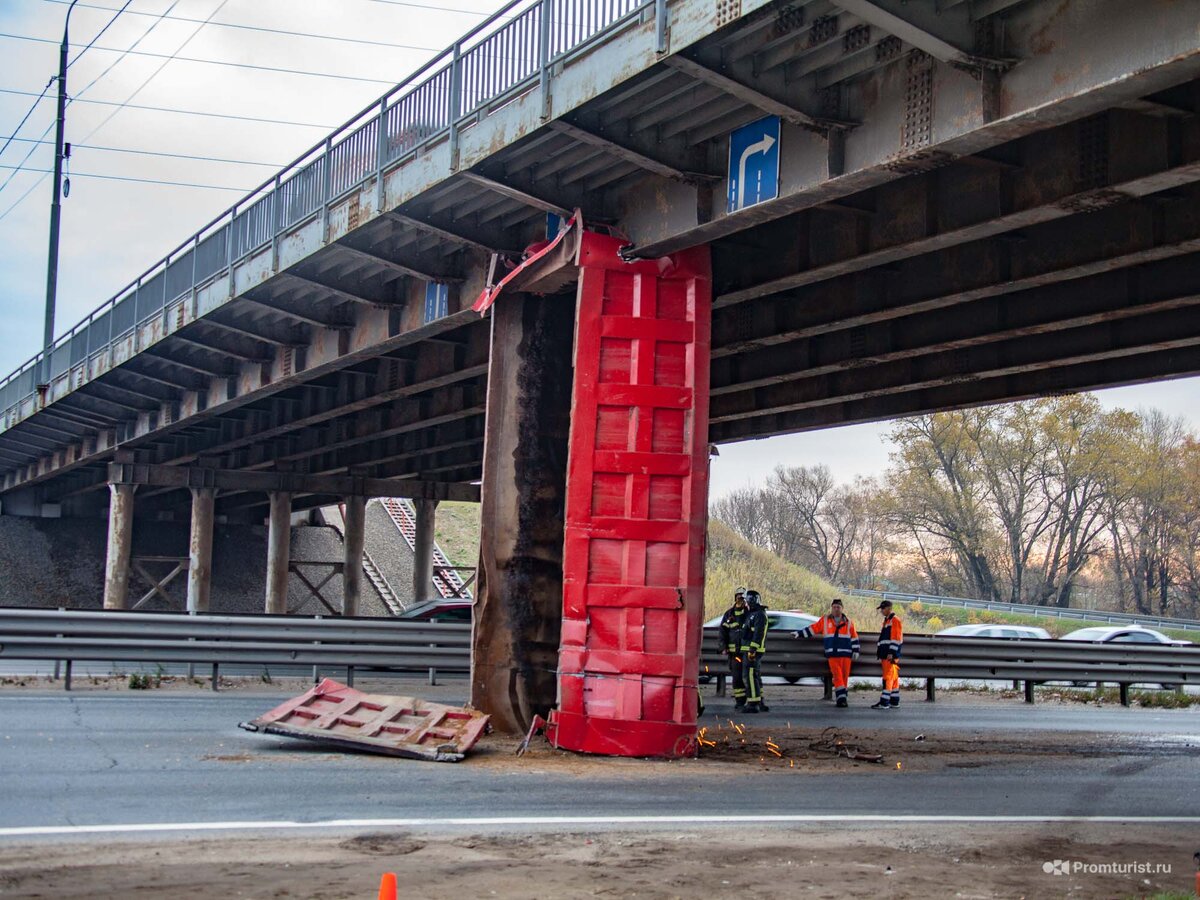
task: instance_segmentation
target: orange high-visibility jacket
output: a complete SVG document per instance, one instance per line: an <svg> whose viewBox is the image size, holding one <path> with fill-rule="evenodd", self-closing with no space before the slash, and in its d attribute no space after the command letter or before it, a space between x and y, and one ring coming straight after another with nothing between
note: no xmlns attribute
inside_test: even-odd
<svg viewBox="0 0 1200 900"><path fill-rule="evenodd" d="M851 658L860 652L860 641L856 628L849 618L843 615L840 621L830 616L824 616L814 623L800 632L801 638L810 638L818 635L823 637L824 651L826 657L835 658L842 657Z"/></svg>
<svg viewBox="0 0 1200 900"><path fill-rule="evenodd" d="M903 641L903 630L901 620L893 614L885 618L880 634L877 647L877 658L883 660L891 656L900 659Z"/></svg>

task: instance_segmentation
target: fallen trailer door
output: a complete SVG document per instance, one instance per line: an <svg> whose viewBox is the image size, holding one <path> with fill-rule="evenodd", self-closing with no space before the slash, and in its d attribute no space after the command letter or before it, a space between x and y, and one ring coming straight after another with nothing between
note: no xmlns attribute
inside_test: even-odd
<svg viewBox="0 0 1200 900"><path fill-rule="evenodd" d="M484 733L489 716L475 710L426 702L417 698L363 693L332 679L326 679L304 694L291 699L252 721L239 724L245 730L298 738L380 754L438 761L459 762Z"/></svg>

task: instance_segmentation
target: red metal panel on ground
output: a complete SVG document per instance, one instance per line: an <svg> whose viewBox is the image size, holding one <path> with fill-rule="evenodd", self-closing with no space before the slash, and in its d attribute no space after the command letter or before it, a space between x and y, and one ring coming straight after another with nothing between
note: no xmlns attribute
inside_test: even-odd
<svg viewBox="0 0 1200 900"><path fill-rule="evenodd" d="M459 761L481 736L488 722L488 716L475 710L430 703L411 697L366 694L331 679L326 679L303 695L289 700L267 713L241 726L247 730L300 738L383 754L440 761Z"/></svg>
<svg viewBox="0 0 1200 900"><path fill-rule="evenodd" d="M559 703L547 731L553 744L564 749L616 755L677 757L694 755L703 599L708 467L708 426L711 284L708 247L694 248L664 259L626 263L617 256L621 240L588 232L580 249L574 392L567 481L563 616L559 671Z"/></svg>

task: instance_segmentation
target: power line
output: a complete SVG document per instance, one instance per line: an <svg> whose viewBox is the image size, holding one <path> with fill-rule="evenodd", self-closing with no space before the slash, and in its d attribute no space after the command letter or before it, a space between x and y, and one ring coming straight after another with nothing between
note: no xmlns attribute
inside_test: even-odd
<svg viewBox="0 0 1200 900"><path fill-rule="evenodd" d="M5 141L3 147L0 147L0 156L6 150L13 141L17 139L17 135L28 120L48 91L50 87L56 79L51 78L25 114L16 128L12 133Z"/></svg>
<svg viewBox="0 0 1200 900"><path fill-rule="evenodd" d="M129 6L132 0L127 0L124 4L111 18L82 50L68 64L68 69L76 62L90 49L94 46L96 42L117 20L120 16Z"/></svg>
<svg viewBox="0 0 1200 900"><path fill-rule="evenodd" d="M292 37L297 37L392 49L400 49L436 52L444 48L405 44L361 38L354 38L305 32L226 22L209 22L209 26L241 30ZM182 16L165 15L161 17L174 21L192 23L199 23L205 20ZM77 3L77 8L86 8L96 10L112 11L111 7L82 3ZM156 16L156 14L137 11L128 11L126 16ZM42 0L46 2L66 5L71 0Z"/></svg>
<svg viewBox="0 0 1200 900"><path fill-rule="evenodd" d="M72 143L73 150L90 150L200 161L265 167L279 170L285 164L225 158L208 156L114 147L86 144ZM40 139L24 138L15 138L16 143L52 144L52 142Z"/></svg>
<svg viewBox="0 0 1200 900"><path fill-rule="evenodd" d="M147 184L210 189L243 193L248 193L248 188L233 187L187 182L182 182L124 176L107 175L95 173L72 173L70 177L75 178L79 177L86 178ZM10 169L23 171L36 174L51 174L53 170L47 169L33 169L4 165L0 165L0 169Z"/></svg>
<svg viewBox="0 0 1200 900"><path fill-rule="evenodd" d="M148 111L169 113L261 123L331 130L335 127L327 124L310 123L246 116L231 114L132 104L127 102L105 101L75 97L72 102ZM32 92L0 88L0 93L22 96L35 96Z"/></svg>
<svg viewBox="0 0 1200 900"><path fill-rule="evenodd" d="M395 84L395 80L364 77L260 65L256 64L204 59L145 51L125 50L118 48L95 46L94 50L144 57L238 68L275 73L327 78L338 80L372 83L391 86ZM50 44L58 44L56 40L0 32L0 38L21 41Z"/></svg>
<svg viewBox="0 0 1200 900"><path fill-rule="evenodd" d="M478 16L484 18L490 17L494 13L486 12L481 12L474 10L454 8L435 5L429 5L411 2L411 0L368 0L368 2L383 3L382 4L406 7Z"/></svg>

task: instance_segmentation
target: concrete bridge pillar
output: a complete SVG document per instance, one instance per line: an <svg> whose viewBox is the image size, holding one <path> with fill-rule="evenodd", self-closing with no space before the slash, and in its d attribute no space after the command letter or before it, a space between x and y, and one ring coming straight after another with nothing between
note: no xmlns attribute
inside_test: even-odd
<svg viewBox="0 0 1200 900"><path fill-rule="evenodd" d="M539 296L507 293L491 308L491 338L481 506L481 537L472 641L472 703L492 716L492 725L501 732L525 732L534 715L546 716L556 700L556 674L562 612L562 564L567 445L570 422L572 351L575 305L574 296Z"/></svg>
<svg viewBox="0 0 1200 900"><path fill-rule="evenodd" d="M414 561L413 568L414 602L419 603L433 599L432 579L433 575L433 551L435 543L436 500L413 499L415 511Z"/></svg>
<svg viewBox="0 0 1200 900"><path fill-rule="evenodd" d="M367 497L363 496L346 496L344 503L344 537L343 595L342 616L359 616L362 591L366 508Z"/></svg>
<svg viewBox="0 0 1200 900"><path fill-rule="evenodd" d="M214 518L216 490L212 488L191 488L192 502L189 547L189 563L187 589L187 611L192 612L208 612L210 604Z"/></svg>
<svg viewBox="0 0 1200 900"><path fill-rule="evenodd" d="M135 484L109 483L110 499L103 606L107 610L120 610L126 608L131 554L134 507L134 496L137 488Z"/></svg>
<svg viewBox="0 0 1200 900"><path fill-rule="evenodd" d="M287 614L290 555L290 538L292 505L290 493L279 491L269 492L268 552L265 607L265 613Z"/></svg>

